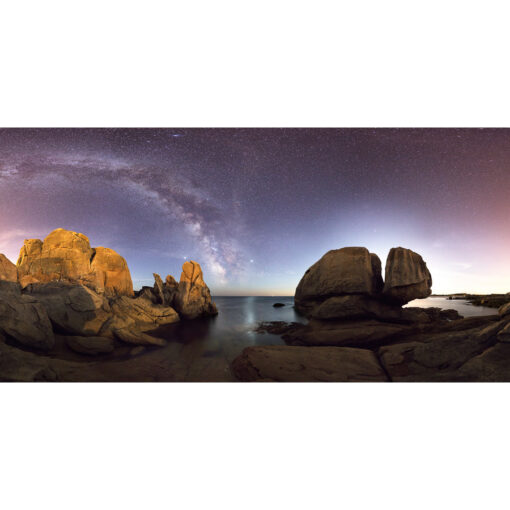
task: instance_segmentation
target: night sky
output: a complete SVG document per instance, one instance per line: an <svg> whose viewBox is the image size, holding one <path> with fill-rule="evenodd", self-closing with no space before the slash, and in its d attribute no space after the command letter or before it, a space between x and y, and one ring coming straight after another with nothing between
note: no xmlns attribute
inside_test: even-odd
<svg viewBox="0 0 510 510"><path fill-rule="evenodd" d="M379 255L383 263L391 246L405 246L422 254L434 278L433 292L510 292L510 130L442 129L175 129L0 129L0 251L15 262L24 238L44 238L51 230L60 227L85 233L93 245L113 248L127 259L136 288L153 283L152 272L179 277L183 261L193 259L201 263L206 281L215 295L291 295L305 270L328 250L345 246L364 246Z"/></svg>

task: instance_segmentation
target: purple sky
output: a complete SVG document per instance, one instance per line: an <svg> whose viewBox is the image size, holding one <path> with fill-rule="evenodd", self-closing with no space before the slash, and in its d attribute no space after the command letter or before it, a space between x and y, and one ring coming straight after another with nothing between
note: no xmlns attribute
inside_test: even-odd
<svg viewBox="0 0 510 510"><path fill-rule="evenodd" d="M391 246L404 246L421 253L433 274L433 292L510 292L510 129L175 129L0 129L0 250L15 262L24 238L43 237L59 226L88 235L93 246L108 246L126 257L136 287L152 284L152 272L178 277L184 259L198 260L214 295L291 295L305 270L329 249L351 246L366 246L384 261Z"/></svg>

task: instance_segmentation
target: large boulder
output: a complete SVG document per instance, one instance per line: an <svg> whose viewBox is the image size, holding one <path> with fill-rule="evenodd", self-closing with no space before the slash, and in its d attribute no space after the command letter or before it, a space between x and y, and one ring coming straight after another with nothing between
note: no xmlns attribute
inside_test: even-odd
<svg viewBox="0 0 510 510"><path fill-rule="evenodd" d="M97 294L91 289L83 285L63 282L51 282L47 283L36 283L28 285L25 290L26 294L34 298L43 305L55 329L59 333L70 335L93 336L98 336L112 317L112 312L107 298L103 295Z"/></svg>
<svg viewBox="0 0 510 510"><path fill-rule="evenodd" d="M271 381L294 382L363 382L387 381L387 377L373 352L368 350L362 349L331 347L302 347L280 346L254 346L245 348L241 354L232 362L232 369L237 378L242 381Z"/></svg>
<svg viewBox="0 0 510 510"><path fill-rule="evenodd" d="M0 253L0 280L15 282L17 282L18 278L16 265L11 262L5 255Z"/></svg>
<svg viewBox="0 0 510 510"><path fill-rule="evenodd" d="M89 239L83 234L61 229L56 229L47 236L43 241L36 239L25 240L17 262L18 278L23 288L32 283L65 282L85 285L96 291L110 295L133 295L133 288L130 274L125 260L113 250L106 248L91 248Z"/></svg>
<svg viewBox="0 0 510 510"><path fill-rule="evenodd" d="M93 253L91 263L91 272L96 275L95 283L95 287L98 292L103 292L107 295L111 296L118 295L133 296L134 293L132 281L129 269L126 260L112 249L101 247L93 248Z"/></svg>
<svg viewBox="0 0 510 510"><path fill-rule="evenodd" d="M189 261L183 264L179 285L173 301L174 306L178 313L183 317L189 319L205 316L217 315L217 310L216 305L212 302L209 288L208 288L203 279L203 274L200 266L197 262Z"/></svg>
<svg viewBox="0 0 510 510"><path fill-rule="evenodd" d="M381 264L377 255L371 253L364 247L347 247L328 252L317 262L307 270L296 288L295 299L295 306L298 311L306 315L311 315L316 308L324 301L334 296L357 295L374 296L380 293L383 285L381 274Z"/></svg>
<svg viewBox="0 0 510 510"><path fill-rule="evenodd" d="M405 304L415 299L425 298L431 295L432 278L426 264L420 255L408 249L399 247L390 249L387 259L385 271L385 277L383 293L386 299L396 304L401 305Z"/></svg>
<svg viewBox="0 0 510 510"><path fill-rule="evenodd" d="M45 309L37 300L30 296L22 295L20 287L17 283L12 282L0 281L0 331L25 346L41 350L48 350L52 349L55 343L55 339L51 324Z"/></svg>

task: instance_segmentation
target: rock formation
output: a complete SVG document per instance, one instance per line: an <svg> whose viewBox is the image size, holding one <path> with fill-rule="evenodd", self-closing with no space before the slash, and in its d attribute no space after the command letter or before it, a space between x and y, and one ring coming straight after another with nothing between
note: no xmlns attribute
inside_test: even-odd
<svg viewBox="0 0 510 510"><path fill-rule="evenodd" d="M217 315L217 310L215 305L212 301L209 289L203 279L203 274L200 266L197 262L191 261L183 263L182 272L177 291L174 298L174 306L181 316L190 319L202 316Z"/></svg>
<svg viewBox="0 0 510 510"><path fill-rule="evenodd" d="M334 296L344 296L344 302L349 303L351 299L360 300L359 296L371 297L379 294L382 289L381 264L377 255L369 253L366 248L356 247L351 247L330 251L307 270L297 287L295 295L295 306L298 311L306 315L311 315L324 301Z"/></svg>
<svg viewBox="0 0 510 510"><path fill-rule="evenodd" d="M295 309L309 318L321 320L347 320L374 319L406 322L406 313L400 306L419 297L430 296L432 280L422 257L408 249L394 248L390 251L386 265L386 282L382 280L380 259L365 248L350 247L330 251L306 271L297 287L295 295Z"/></svg>
<svg viewBox="0 0 510 510"><path fill-rule="evenodd" d="M126 261L114 251L105 247L92 248L86 235L57 228L43 240L26 240L20 252L17 267L2 255L0 261L0 340L39 351L53 352L66 346L73 352L88 355L103 355L113 352L117 345L130 344L163 346L167 341L157 335L157 329L178 322L181 318L190 318L217 313L197 262L184 264L180 285L169 275L164 282L155 274L156 283L154 288L145 288L134 296L131 277ZM182 310L181 317L174 306ZM55 339L60 339L57 347Z"/></svg>
<svg viewBox="0 0 510 510"><path fill-rule="evenodd" d="M48 350L54 347L55 339L51 324L45 308L35 299L30 296L22 294L19 284L12 282L0 281L0 331L7 335L26 347L31 347L40 350Z"/></svg>
<svg viewBox="0 0 510 510"><path fill-rule="evenodd" d="M241 381L251 381L322 382L335 381L339 382L372 381L388 381L387 377L373 352L364 349L317 347L318 348L274 346L256 346L246 348L240 356L236 358L232 365L233 372Z"/></svg>
<svg viewBox="0 0 510 510"><path fill-rule="evenodd" d="M431 293L432 279L425 263L420 255L410 250L399 247L391 249L387 258L383 294L391 301L398 304L404 304L416 299L429 297Z"/></svg>
<svg viewBox="0 0 510 510"><path fill-rule="evenodd" d="M130 273L125 260L113 250L106 248L91 248L89 239L83 234L57 228L42 241L37 239L27 239L21 249L17 264L18 276L20 284L24 288L31 283L45 283L57 281L86 285L97 292L106 294L110 296L133 295L133 287Z"/></svg>
<svg viewBox="0 0 510 510"><path fill-rule="evenodd" d="M16 266L3 254L0 253L0 280L15 282L18 282L17 270Z"/></svg>

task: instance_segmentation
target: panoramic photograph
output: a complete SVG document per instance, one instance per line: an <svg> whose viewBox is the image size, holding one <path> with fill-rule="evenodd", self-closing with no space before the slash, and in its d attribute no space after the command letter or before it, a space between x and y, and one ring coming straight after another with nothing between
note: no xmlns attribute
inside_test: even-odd
<svg viewBox="0 0 510 510"><path fill-rule="evenodd" d="M510 381L510 268L508 264L510 203L510 129L194 128L137 129L119 128L16 128L0 131L0 381L23 382L459 382Z"/></svg>

